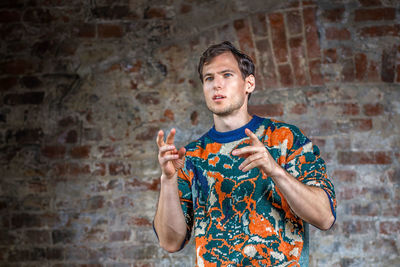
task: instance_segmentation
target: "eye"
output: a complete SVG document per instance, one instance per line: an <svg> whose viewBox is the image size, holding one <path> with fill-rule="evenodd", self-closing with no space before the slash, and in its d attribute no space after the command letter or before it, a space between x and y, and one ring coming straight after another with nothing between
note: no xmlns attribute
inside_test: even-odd
<svg viewBox="0 0 400 267"><path fill-rule="evenodd" d="M209 76L205 77L204 81L207 81L208 82L213 80L213 77Z"/></svg>
<svg viewBox="0 0 400 267"><path fill-rule="evenodd" d="M230 73L224 73L224 77L227 78L232 76L232 74Z"/></svg>

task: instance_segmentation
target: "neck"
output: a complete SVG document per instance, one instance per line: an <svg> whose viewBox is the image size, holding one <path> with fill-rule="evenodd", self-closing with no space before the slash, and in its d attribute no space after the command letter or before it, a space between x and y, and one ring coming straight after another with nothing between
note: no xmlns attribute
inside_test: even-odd
<svg viewBox="0 0 400 267"><path fill-rule="evenodd" d="M247 111L245 112L241 112L237 114L232 114L224 116L221 116L214 114L214 118L215 130L219 132L226 132L234 130L239 128L247 124L252 118L252 117Z"/></svg>

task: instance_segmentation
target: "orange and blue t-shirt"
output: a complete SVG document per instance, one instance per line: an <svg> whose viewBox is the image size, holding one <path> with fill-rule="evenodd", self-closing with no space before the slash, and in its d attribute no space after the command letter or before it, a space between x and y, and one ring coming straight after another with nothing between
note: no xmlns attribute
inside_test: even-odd
<svg viewBox="0 0 400 267"><path fill-rule="evenodd" d="M319 149L295 126L269 119L254 116L247 125L229 132L217 132L214 127L198 140L187 145L184 166L178 173L178 184L182 208L188 228L185 243L189 241L192 231L195 236L197 266L298 266L301 258L308 260L308 248L303 250L307 242L306 223L294 214L272 179L263 174L257 167L245 173L238 168L244 158L232 155L232 150L250 145L250 140L245 133L245 128L251 129L282 168L304 184L324 189L330 199L332 212L335 216L336 201L333 185L327 176L325 164L319 153Z"/></svg>

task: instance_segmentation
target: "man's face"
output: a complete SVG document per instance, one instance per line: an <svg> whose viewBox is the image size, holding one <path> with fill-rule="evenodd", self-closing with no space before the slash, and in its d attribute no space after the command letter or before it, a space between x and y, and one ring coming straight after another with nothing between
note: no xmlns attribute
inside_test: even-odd
<svg viewBox="0 0 400 267"><path fill-rule="evenodd" d="M227 52L213 58L211 62L203 66L203 90L207 107L214 114L220 116L225 116L230 115L236 112L244 111L247 112L247 94L252 92L255 87L250 85L252 81L254 85L254 76L250 75L245 79L243 79L239 68L238 63L232 53Z"/></svg>

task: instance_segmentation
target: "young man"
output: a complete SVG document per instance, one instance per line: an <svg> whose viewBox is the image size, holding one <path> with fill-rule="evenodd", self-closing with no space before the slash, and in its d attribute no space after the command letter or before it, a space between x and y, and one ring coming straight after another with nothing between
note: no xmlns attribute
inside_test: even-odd
<svg viewBox="0 0 400 267"><path fill-rule="evenodd" d="M198 140L179 150L174 146L175 129L171 130L165 141L163 131L158 132L157 141L159 149L158 157L162 172L160 196L154 222L154 227L161 246L169 252L178 251L187 243L194 228L197 257L196 261L198 266L301 266L308 266L308 245L307 222L323 230L329 229L335 221L335 195L333 185L327 177L324 162L320 157L318 148L294 126L273 120L252 116L248 112L248 99L255 87L254 64L250 58L239 51L228 41L208 48L201 57L198 69L208 109L213 113L214 127Z"/></svg>

